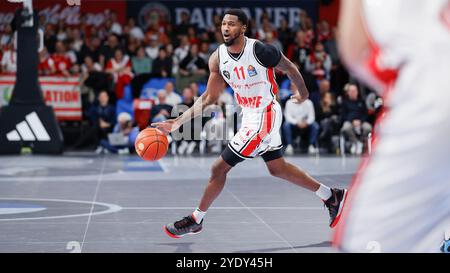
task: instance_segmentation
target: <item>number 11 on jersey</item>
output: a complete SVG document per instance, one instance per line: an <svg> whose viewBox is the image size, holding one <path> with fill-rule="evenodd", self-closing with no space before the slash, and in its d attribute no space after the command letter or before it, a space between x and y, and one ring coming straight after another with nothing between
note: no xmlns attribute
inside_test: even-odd
<svg viewBox="0 0 450 273"><path fill-rule="evenodd" d="M240 68L239 66L239 70L237 66L236 68L235 66L234 71L235 72L239 80L241 79L239 72L240 71L242 75L242 77L245 81L245 75L243 66L241 66Z"/></svg>

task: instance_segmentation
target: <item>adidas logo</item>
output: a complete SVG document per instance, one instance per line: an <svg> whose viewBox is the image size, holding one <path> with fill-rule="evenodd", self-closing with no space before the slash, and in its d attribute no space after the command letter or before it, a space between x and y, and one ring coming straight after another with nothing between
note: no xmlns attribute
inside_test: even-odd
<svg viewBox="0 0 450 273"><path fill-rule="evenodd" d="M51 139L49 135L38 116L35 111L25 116L25 120L21 122L16 125L16 129L11 131L6 135L8 140L11 141L50 141Z"/></svg>

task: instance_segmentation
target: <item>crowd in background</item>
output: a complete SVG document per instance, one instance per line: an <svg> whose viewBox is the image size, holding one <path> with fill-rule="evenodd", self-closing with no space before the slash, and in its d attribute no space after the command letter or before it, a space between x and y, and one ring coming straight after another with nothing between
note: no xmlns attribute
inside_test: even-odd
<svg viewBox="0 0 450 273"><path fill-rule="evenodd" d="M118 152L122 149L113 149L105 141L108 133L122 131L135 136L136 130L132 124L135 117L116 112L117 102L127 97L151 99L153 103L148 123L170 119L173 108L180 105L191 106L203 90L209 74L208 57L222 42L220 16L214 16L214 24L203 30L190 23L189 13L182 14L180 23L175 25L162 23L156 20L145 29L138 26L134 18L128 18L126 24L120 24L116 13L108 11L109 16L104 24L98 27L88 25L85 18L81 15L81 24L75 27L68 26L62 20L55 24L47 23L44 16L40 18L40 26L44 31L44 48L39 54L39 75L79 76L82 96L83 119L89 122L92 129L86 132L74 147L78 147L84 142L94 142L100 147L96 151ZM285 114L282 130L287 155L302 151L313 154L320 147L333 154L337 149L335 135L343 135L348 141L351 154L362 154L365 143L372 130L375 115L382 106L382 101L374 92L351 80L339 59L336 41L336 29L323 20L314 24L311 18L303 11L300 24L291 29L286 20L282 20L278 29L271 22L269 16L263 15L260 22L250 21L247 29L246 36L274 45L296 64L310 92L310 99L300 105L294 103L288 98L295 88L283 74L277 74L277 81L281 89L277 95ZM0 47L1 73L15 73L17 56L13 44L13 29L7 25L0 37ZM212 121L217 123L218 118L226 119L230 113L223 106L233 104L232 92L224 91L218 103L219 108ZM149 94L144 92L144 87L151 79L167 79L163 87ZM179 141L177 151L181 154L193 152L198 146L196 141ZM209 121L204 119L203 126Z"/></svg>

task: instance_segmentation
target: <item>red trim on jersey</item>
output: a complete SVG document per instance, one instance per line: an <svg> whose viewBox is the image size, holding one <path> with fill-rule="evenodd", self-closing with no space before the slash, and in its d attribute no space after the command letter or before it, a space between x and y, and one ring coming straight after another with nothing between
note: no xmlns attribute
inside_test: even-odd
<svg viewBox="0 0 450 273"><path fill-rule="evenodd" d="M268 79L271 85L273 94L276 95L278 92L278 88L277 84L275 80L274 73L274 68L272 67L270 68L268 68Z"/></svg>
<svg viewBox="0 0 450 273"><path fill-rule="evenodd" d="M263 122L262 128L256 136L252 138L247 146L241 153L244 156L249 157L250 155L270 132L273 126L273 120L272 116L273 116L272 102L266 109L264 113Z"/></svg>
<svg viewBox="0 0 450 273"><path fill-rule="evenodd" d="M338 248L342 248L343 239L346 228L346 220L348 219L355 196L362 183L362 178L366 171L367 167L373 157L370 156L363 159L359 165L357 171L353 177L347 194L347 199L342 210L340 222L336 226L332 241L332 246ZM379 80L386 84L386 92L383 93L383 100L385 105L389 104L387 103L392 95L393 87L398 77L399 69L381 69L377 63L377 59L382 55L382 51L371 35L367 31L367 36L371 47L371 51L368 59L366 63L366 68ZM374 129L372 141L372 154L376 151L379 140L378 133L376 129L382 127L383 125L389 110L386 106L383 109L378 115L376 119Z"/></svg>

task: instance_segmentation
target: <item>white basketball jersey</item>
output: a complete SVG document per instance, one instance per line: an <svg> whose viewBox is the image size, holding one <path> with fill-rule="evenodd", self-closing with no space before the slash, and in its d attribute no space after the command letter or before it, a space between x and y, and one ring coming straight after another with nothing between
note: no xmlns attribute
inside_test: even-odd
<svg viewBox="0 0 450 273"><path fill-rule="evenodd" d="M224 44L220 45L218 50L219 58L219 67L221 75L224 79L234 91L234 95L237 102L244 110L253 109L263 110L274 101L278 88L275 78L274 67L264 67L257 58L255 52L255 44L257 40L245 37L245 44L239 56L234 57L228 52L227 48Z"/></svg>

